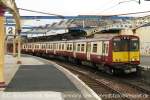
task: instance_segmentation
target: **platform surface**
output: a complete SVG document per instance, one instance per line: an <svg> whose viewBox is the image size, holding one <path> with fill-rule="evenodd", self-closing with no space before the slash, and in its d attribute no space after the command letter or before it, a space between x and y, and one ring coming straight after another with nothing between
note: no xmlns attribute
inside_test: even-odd
<svg viewBox="0 0 150 100"><path fill-rule="evenodd" d="M44 61L37 59L34 57L24 55L21 59L22 63L21 65L17 65L16 62L17 62L17 58L12 57L12 55L6 55L5 58L5 76L6 84L8 85L4 90L0 92L0 100L16 100L20 99L24 100L26 96L27 98L28 96L28 100L34 100L32 99L38 100L84 100L84 99L81 94L81 93L71 81L66 77L64 73L63 73L59 70L52 64L45 63ZM71 99L70 98L71 94L73 96L74 93L76 96L78 95L81 97L74 97Z"/></svg>

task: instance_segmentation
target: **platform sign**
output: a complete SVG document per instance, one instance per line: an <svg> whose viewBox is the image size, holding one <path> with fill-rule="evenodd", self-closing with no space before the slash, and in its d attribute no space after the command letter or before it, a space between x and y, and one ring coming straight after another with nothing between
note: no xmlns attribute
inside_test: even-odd
<svg viewBox="0 0 150 100"><path fill-rule="evenodd" d="M6 26L6 35L15 35L15 26Z"/></svg>

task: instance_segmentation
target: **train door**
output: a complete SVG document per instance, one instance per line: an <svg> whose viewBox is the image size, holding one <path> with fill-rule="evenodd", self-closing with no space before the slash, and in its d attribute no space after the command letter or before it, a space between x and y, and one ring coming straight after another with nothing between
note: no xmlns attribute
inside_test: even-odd
<svg viewBox="0 0 150 100"><path fill-rule="evenodd" d="M130 46L130 39L123 39L122 38L121 43L120 47L121 45L120 56L119 54L120 58L119 61L122 62L129 62L130 60L130 50L129 52Z"/></svg>
<svg viewBox="0 0 150 100"><path fill-rule="evenodd" d="M126 61L130 62L130 40L128 38L127 42L128 48L128 60Z"/></svg>
<svg viewBox="0 0 150 100"><path fill-rule="evenodd" d="M87 48L86 46L87 59L88 60L90 61L91 47L91 42L87 42L87 46L86 44Z"/></svg>
<svg viewBox="0 0 150 100"><path fill-rule="evenodd" d="M106 42L102 41L102 61L105 61L105 43Z"/></svg>
<svg viewBox="0 0 150 100"><path fill-rule="evenodd" d="M54 43L53 46L54 54L56 54L56 43Z"/></svg>
<svg viewBox="0 0 150 100"><path fill-rule="evenodd" d="M108 57L109 49L109 41L103 41L102 44L102 61L106 61L104 60Z"/></svg>
<svg viewBox="0 0 150 100"><path fill-rule="evenodd" d="M76 58L76 44L77 43L73 42L73 57Z"/></svg>
<svg viewBox="0 0 150 100"><path fill-rule="evenodd" d="M138 38L130 38L130 40L128 40L128 46L129 44L128 49L129 47L128 52L128 61L140 61L138 60L140 55L139 52L139 42Z"/></svg>

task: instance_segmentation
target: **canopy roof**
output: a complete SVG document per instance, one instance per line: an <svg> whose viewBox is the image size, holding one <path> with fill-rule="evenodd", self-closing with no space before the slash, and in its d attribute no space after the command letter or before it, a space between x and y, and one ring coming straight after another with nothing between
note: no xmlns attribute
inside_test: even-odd
<svg viewBox="0 0 150 100"><path fill-rule="evenodd" d="M0 0L0 4L4 5L9 11L10 9L11 14L12 13L16 23L16 34L18 31L22 31L21 30L20 17L18 9L16 5L15 0Z"/></svg>

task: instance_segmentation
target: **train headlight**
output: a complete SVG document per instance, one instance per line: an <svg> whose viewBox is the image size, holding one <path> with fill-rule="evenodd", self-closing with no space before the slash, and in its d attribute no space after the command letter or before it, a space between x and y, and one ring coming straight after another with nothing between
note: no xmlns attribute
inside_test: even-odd
<svg viewBox="0 0 150 100"><path fill-rule="evenodd" d="M116 62L118 62L118 59L115 59Z"/></svg>
<svg viewBox="0 0 150 100"><path fill-rule="evenodd" d="M119 63L121 60L122 59L119 59Z"/></svg>
<svg viewBox="0 0 150 100"><path fill-rule="evenodd" d="M135 58L135 61L139 61L139 58Z"/></svg>
<svg viewBox="0 0 150 100"><path fill-rule="evenodd" d="M132 57L131 61L135 61L134 57L133 59Z"/></svg>
<svg viewBox="0 0 150 100"><path fill-rule="evenodd" d="M138 58L135 60L140 61L140 59Z"/></svg>
<svg viewBox="0 0 150 100"><path fill-rule="evenodd" d="M132 58L131 61L139 61L139 58Z"/></svg>

